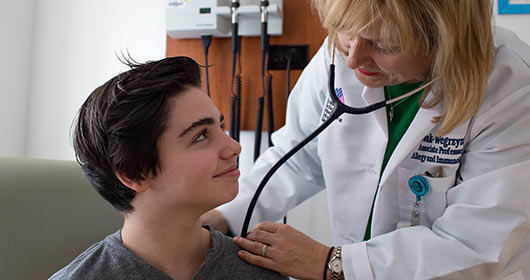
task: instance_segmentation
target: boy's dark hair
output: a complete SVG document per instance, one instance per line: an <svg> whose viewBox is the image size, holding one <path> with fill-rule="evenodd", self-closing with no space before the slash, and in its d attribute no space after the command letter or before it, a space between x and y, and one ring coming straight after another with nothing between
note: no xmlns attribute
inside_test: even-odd
<svg viewBox="0 0 530 280"><path fill-rule="evenodd" d="M81 107L78 113L73 132L73 144L77 159L86 177L103 198L110 202L118 210L128 212L133 210L131 202L137 192L121 184L114 171L120 171L131 180L140 181L150 176L155 176L159 167L159 160L157 141L165 129L170 109L168 99L175 96L191 87L200 87L200 70L198 65L193 59L186 57L174 57L140 64L131 59L125 59L124 63L132 69L118 75L93 91Z"/></svg>

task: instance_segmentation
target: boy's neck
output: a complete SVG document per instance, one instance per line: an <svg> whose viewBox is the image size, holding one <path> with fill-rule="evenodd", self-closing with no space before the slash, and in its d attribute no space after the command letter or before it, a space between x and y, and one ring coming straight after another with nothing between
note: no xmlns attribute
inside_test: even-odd
<svg viewBox="0 0 530 280"><path fill-rule="evenodd" d="M212 246L211 241L210 232L201 226L200 219L175 219L171 221L165 220L156 222L157 219L152 219L145 217L134 213L126 215L124 225L121 232L123 244L140 258L164 272L174 279L191 279L204 261L207 250Z"/></svg>

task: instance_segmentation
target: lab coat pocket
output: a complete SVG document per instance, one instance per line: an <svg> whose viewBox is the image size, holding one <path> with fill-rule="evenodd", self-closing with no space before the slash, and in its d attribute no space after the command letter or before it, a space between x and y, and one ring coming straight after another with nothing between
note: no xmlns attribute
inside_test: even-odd
<svg viewBox="0 0 530 280"><path fill-rule="evenodd" d="M403 168L398 168L397 181L399 204L399 225L403 225L411 222L413 213L413 206L416 201L416 196L411 190L409 186L409 179L416 175L422 175L427 180L429 187L429 191L421 198L420 219L420 225L429 227L430 228L435 220L441 216L447 207L447 191L455 185L455 174L451 174L450 176L438 178L433 178L420 174L416 171Z"/></svg>

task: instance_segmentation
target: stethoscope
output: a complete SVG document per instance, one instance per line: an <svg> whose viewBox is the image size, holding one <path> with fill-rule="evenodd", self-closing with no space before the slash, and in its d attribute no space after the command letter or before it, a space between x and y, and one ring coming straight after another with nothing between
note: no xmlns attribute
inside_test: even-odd
<svg viewBox="0 0 530 280"><path fill-rule="evenodd" d="M334 62L335 54L335 48L332 44L332 52L331 63L329 67L329 76L328 89L330 98L325 107L325 115L324 122L313 132L283 156L266 174L259 185L250 203L246 214L241 233L241 237L246 237L252 214L258 199L266 184L277 170L291 157L328 127L331 123L345 113L350 114L356 114L356 115L369 113L408 97L424 89L434 83L437 79L434 79L418 88L410 92L395 98L385 101L378 102L361 108L350 107L342 102L335 93L335 66Z"/></svg>

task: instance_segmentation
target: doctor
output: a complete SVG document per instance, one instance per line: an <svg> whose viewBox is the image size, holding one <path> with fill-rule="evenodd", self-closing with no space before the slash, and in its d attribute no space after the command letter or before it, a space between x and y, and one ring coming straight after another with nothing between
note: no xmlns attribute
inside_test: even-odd
<svg viewBox="0 0 530 280"><path fill-rule="evenodd" d="M511 32L492 25L492 0L313 0L329 36L301 76L290 97L285 126L273 135L274 147L267 150L258 160L249 175L242 179L240 193L235 200L203 216L203 220L221 229L239 233L249 201L263 176L278 159L320 124L328 96L327 83L332 48L337 50L335 57L336 71L335 88L343 93L345 103L363 106L401 95L435 79L434 85L408 98L367 115L344 115L278 170L269 182L258 202L251 224L255 226L246 238L236 237L235 242L244 249L239 254L244 260L297 278L312 279L530 279L530 48ZM263 221L277 221L290 209L324 189L327 191L334 246L330 248L285 225ZM409 183L411 178L422 179L425 193L414 193Z"/></svg>

